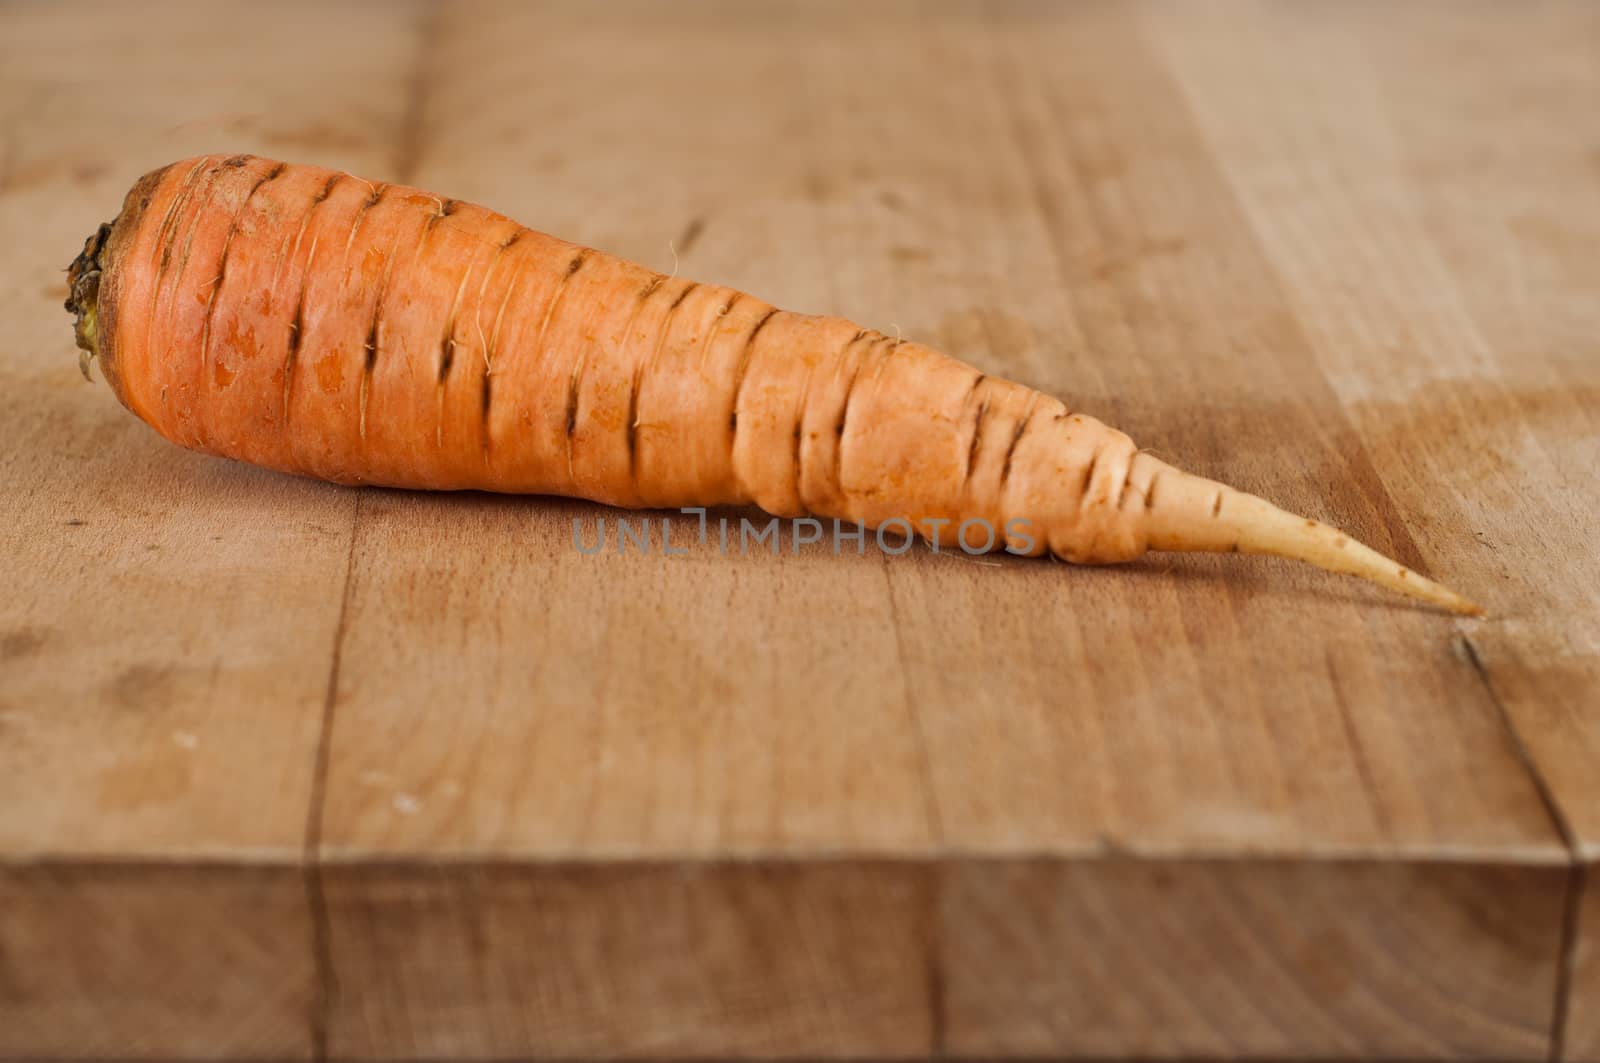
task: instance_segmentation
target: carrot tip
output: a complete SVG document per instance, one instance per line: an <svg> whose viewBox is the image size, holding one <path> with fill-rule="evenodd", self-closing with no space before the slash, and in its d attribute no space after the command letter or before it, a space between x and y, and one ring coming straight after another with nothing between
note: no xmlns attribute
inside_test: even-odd
<svg viewBox="0 0 1600 1063"><path fill-rule="evenodd" d="M1472 617L1485 617L1484 607L1439 583L1418 574L1327 524L1293 515L1255 496L1240 496L1237 516L1242 550L1248 552L1274 555L1303 561L1329 571L1355 576L1457 615Z"/></svg>

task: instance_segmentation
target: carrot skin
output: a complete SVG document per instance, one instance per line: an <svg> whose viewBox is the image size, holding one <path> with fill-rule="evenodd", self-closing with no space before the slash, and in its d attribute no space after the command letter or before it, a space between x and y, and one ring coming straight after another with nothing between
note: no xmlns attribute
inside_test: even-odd
<svg viewBox="0 0 1600 1063"><path fill-rule="evenodd" d="M1269 553L1356 575L1460 613L1480 612L1474 604L1329 528L1150 457L1125 435L1026 386L987 376L941 353L834 318L786 312L736 290L677 278L528 229L489 210L404 186L375 184L347 174L247 156L213 156L175 163L136 182L115 222L94 236L68 272L80 340L126 407L178 445L337 483L571 495L619 506L755 505L780 516L828 516L875 528L900 519L947 547L961 544L964 521L999 533L992 545L1084 563L1128 562L1151 549Z"/></svg>

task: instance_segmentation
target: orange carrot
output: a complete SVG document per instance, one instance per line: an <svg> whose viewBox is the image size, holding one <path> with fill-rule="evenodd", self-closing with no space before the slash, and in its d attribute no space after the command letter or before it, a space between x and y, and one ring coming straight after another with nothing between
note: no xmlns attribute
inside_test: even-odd
<svg viewBox="0 0 1600 1063"><path fill-rule="evenodd" d="M1259 498L1181 471L1137 449L1129 437L1030 388L993 377L925 347L829 317L789 313L736 290L676 278L530 230L478 206L331 171L246 156L205 156L156 170L133 186L116 221L99 229L69 270L78 340L126 406L171 441L202 451L338 483L571 495L631 508L754 504L776 515L834 517L872 528L903 521L942 545L955 545L962 522L981 521L1004 536L995 545L1082 563L1127 562L1153 549L1273 554L1348 573L1460 613L1479 613L1474 604L1321 523L1294 516Z"/></svg>

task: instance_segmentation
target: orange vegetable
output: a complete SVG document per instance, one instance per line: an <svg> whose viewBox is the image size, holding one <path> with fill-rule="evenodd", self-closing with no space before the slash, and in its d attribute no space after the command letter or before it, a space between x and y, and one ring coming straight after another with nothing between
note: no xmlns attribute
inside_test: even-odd
<svg viewBox="0 0 1600 1063"><path fill-rule="evenodd" d="M206 156L158 169L135 184L115 222L101 228L69 270L79 340L125 405L169 440L194 449L339 483L571 495L631 508L754 504L776 515L836 517L872 528L899 518L942 545L955 545L963 521L986 521L1012 550L1084 563L1125 562L1152 550L1269 553L1348 573L1464 614L1475 605L1323 524L1291 515L1256 497L1180 471L1138 449L1127 436L1033 389L991 376L925 347L829 317L787 312L732 289L676 278L530 230L479 206L330 171L247 156Z"/></svg>

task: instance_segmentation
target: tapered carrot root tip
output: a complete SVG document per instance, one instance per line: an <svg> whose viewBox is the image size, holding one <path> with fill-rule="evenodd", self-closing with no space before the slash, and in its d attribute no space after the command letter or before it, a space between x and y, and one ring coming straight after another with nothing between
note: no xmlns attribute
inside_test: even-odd
<svg viewBox="0 0 1600 1063"><path fill-rule="evenodd" d="M1415 599L1431 603L1458 615L1483 617L1483 607L1440 584L1422 576L1330 526L1286 512L1255 496L1236 494L1234 503L1246 513L1240 545L1241 552L1272 555L1304 561L1332 572L1356 576Z"/></svg>
<svg viewBox="0 0 1600 1063"><path fill-rule="evenodd" d="M1331 526L1286 511L1261 498L1169 467L1161 470L1161 503L1152 508L1149 542L1151 549L1262 554L1302 561L1331 572L1355 576L1414 599L1429 603L1459 615L1481 617L1486 613L1481 606L1446 587L1411 570Z"/></svg>

